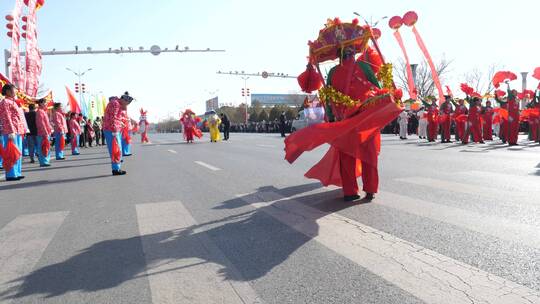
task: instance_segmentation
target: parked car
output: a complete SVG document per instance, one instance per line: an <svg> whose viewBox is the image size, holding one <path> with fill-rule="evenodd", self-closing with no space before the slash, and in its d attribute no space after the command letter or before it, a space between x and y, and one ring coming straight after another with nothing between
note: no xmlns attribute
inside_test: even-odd
<svg viewBox="0 0 540 304"><path fill-rule="evenodd" d="M293 120L291 128L291 133L301 129L311 125L320 123L324 121L324 112L322 107L317 107L313 108L308 108L300 112L295 120Z"/></svg>

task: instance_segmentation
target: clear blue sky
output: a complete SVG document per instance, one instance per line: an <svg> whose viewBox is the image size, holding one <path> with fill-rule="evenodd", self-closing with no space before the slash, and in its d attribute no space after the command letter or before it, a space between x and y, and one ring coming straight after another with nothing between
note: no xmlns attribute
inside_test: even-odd
<svg viewBox="0 0 540 304"><path fill-rule="evenodd" d="M314 40L326 18L339 16L344 22L353 18L353 10L374 19L384 16L401 15L409 10L415 10L419 16L418 27L435 61L443 56L453 60L451 77L447 83L457 92L463 73L474 68L486 69L490 64L496 63L516 72L531 71L540 64L540 40L537 35L540 4L538 0L446 1L421 0L349 1L291 1L277 0L269 1L225 0L221 1L141 0L46 0L45 6L38 12L39 44L42 50L84 48L101 49L158 45L171 48L178 44L182 47L226 49L227 53L190 53L178 54L170 53L153 56L149 54L125 55L44 56L42 82L54 91L56 98L62 101L66 100L64 85L74 86L75 77L64 68L80 69L93 68L84 79L91 92L103 91L106 96L117 95L128 89L137 99L129 113L138 118L137 110L142 106L148 109L150 118L154 121L170 114L176 115L182 109L188 106L199 112L204 110L204 101L212 96L207 92L218 90L220 102L243 102L240 92L244 81L238 77L217 75L216 71L242 70L252 72L270 71L296 75L304 71L307 54L307 40ZM281 93L298 92L296 79L265 79L252 77L247 81L252 93ZM400 57L400 51L385 21L382 28L381 48L387 59L393 61ZM409 29L401 30L413 63L422 58ZM12 10L15 0L1 0L0 11L5 15ZM1 49L9 48L10 42L4 32L0 44ZM529 78L529 87L536 86L536 82Z"/></svg>

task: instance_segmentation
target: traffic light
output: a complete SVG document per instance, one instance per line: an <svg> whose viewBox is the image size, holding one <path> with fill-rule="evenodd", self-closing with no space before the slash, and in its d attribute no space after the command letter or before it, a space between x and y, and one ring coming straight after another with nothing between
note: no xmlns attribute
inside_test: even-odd
<svg viewBox="0 0 540 304"><path fill-rule="evenodd" d="M85 84L83 82L81 85L82 93L85 93L86 92L85 88Z"/></svg>
<svg viewBox="0 0 540 304"><path fill-rule="evenodd" d="M243 88L242 87L241 92L242 96L246 96L245 93L245 89Z"/></svg>
<svg viewBox="0 0 540 304"><path fill-rule="evenodd" d="M75 83L75 93L79 93L79 84L77 83Z"/></svg>
<svg viewBox="0 0 540 304"><path fill-rule="evenodd" d="M246 96L250 96L250 90L248 87L247 90Z"/></svg>

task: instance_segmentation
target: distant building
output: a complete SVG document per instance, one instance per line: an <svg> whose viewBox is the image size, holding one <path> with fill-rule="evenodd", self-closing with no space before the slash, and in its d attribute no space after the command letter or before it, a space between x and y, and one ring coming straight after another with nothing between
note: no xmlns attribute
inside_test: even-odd
<svg viewBox="0 0 540 304"><path fill-rule="evenodd" d="M206 111L208 111L217 110L219 107L218 98L217 96L213 98L206 101Z"/></svg>
<svg viewBox="0 0 540 304"><path fill-rule="evenodd" d="M307 97L311 100L317 97L316 95L300 94L251 94L251 104L257 101L264 107L269 107L277 105L296 106L301 106L304 102L305 98Z"/></svg>

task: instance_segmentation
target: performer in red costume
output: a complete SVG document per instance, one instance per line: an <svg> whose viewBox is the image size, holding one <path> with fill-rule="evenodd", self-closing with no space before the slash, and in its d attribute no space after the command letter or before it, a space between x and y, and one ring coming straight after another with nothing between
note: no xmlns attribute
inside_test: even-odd
<svg viewBox="0 0 540 304"><path fill-rule="evenodd" d="M149 142L147 134L149 125L147 119L147 111L144 111L141 107L140 111L139 128L139 129L141 136L141 143L147 143Z"/></svg>
<svg viewBox="0 0 540 304"><path fill-rule="evenodd" d="M103 122L103 128L105 137L111 160L112 175L115 176L125 175L127 171L121 170L122 157L121 138L124 125L124 120L122 112L127 110L128 105L133 101L133 97L131 97L127 91L120 98L114 97L109 97L109 102L106 107Z"/></svg>
<svg viewBox="0 0 540 304"><path fill-rule="evenodd" d="M319 89L323 84L323 78L318 67L318 63L339 58L339 64L329 71L326 86L319 91L320 100L325 104L327 122L310 126L292 134L285 139L286 159L292 164L304 151L309 151L325 143L331 147L322 160L306 173L305 177L319 179L324 186L332 184L343 187L344 201L353 201L359 199L357 177L362 176L363 189L366 193L366 199L371 200L378 189L378 154L380 150L380 129L397 117L401 111L393 96L401 98L401 91L396 89L392 82L391 65L383 64L381 54L366 45L372 36L371 28L359 26L357 19L350 23L343 23L337 18L328 23L324 29L320 31L319 38L310 44L310 61L306 71L297 78L303 91L309 92ZM379 49L373 38L374 46Z"/></svg>
<svg viewBox="0 0 540 304"><path fill-rule="evenodd" d="M455 135L456 141L460 140L461 141L464 139L466 131L467 125L466 119L462 119L462 115L466 115L468 114L468 110L466 106L464 105L464 101L463 99L459 99L454 113L454 118L456 129L456 134Z"/></svg>
<svg viewBox="0 0 540 304"><path fill-rule="evenodd" d="M492 130L493 126L493 109L491 105L491 101L487 100L486 105L482 110L483 126L483 140L493 140Z"/></svg>
<svg viewBox="0 0 540 304"><path fill-rule="evenodd" d="M428 122L428 141L431 142L435 142L437 139L439 127L439 122L438 113L439 113L437 104L435 99L433 99L431 105L427 108Z"/></svg>
<svg viewBox="0 0 540 304"><path fill-rule="evenodd" d="M47 101L42 98L37 101L39 106L36 115L37 139L37 147L36 149L39 161L41 167L50 167L50 143L49 138L53 132L53 129L50 123L49 118L47 112Z"/></svg>
<svg viewBox="0 0 540 304"><path fill-rule="evenodd" d="M517 145L519 130L519 118L520 114L519 109L519 104L516 99L517 97L517 91L512 89L511 91L509 87L507 92L508 96L507 101L508 99L508 142L510 146Z"/></svg>
<svg viewBox="0 0 540 304"><path fill-rule="evenodd" d="M482 136L480 109L479 105L480 100L475 97L471 101L469 108L468 122L469 126L469 134L472 134L473 141L476 143L484 143ZM467 141L469 136L467 134Z"/></svg>
<svg viewBox="0 0 540 304"><path fill-rule="evenodd" d="M82 131L78 119L78 114L76 113L71 113L69 123L71 139L71 147L72 155L78 155L80 154L79 149L79 141L80 135Z"/></svg>
<svg viewBox="0 0 540 304"><path fill-rule="evenodd" d="M195 115L195 114L192 110L188 109L182 114L182 116L180 120L183 126L183 130L184 138L188 143L193 143L194 137L195 136L199 138L199 140L202 136L202 133L200 129L197 128L197 123L201 121L201 119Z"/></svg>
<svg viewBox="0 0 540 304"><path fill-rule="evenodd" d="M439 121L441 125L441 143L450 143L451 131L451 123L452 105L450 101L451 97L447 95L446 97L445 95L445 101L441 106L440 112Z"/></svg>

